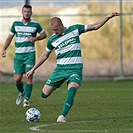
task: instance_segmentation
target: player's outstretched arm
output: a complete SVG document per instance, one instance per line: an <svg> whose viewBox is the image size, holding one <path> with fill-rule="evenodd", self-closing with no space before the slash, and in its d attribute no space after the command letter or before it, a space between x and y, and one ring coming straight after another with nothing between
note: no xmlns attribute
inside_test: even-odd
<svg viewBox="0 0 133 133"><path fill-rule="evenodd" d="M26 73L26 77L29 78L39 66L41 66L48 58L51 53L52 52L48 52L47 50L45 50L40 57L32 69Z"/></svg>
<svg viewBox="0 0 133 133"><path fill-rule="evenodd" d="M120 14L121 13L114 12L110 14L109 14L103 18L94 23L87 26L87 31L97 30L101 27L110 19L116 16L119 16Z"/></svg>

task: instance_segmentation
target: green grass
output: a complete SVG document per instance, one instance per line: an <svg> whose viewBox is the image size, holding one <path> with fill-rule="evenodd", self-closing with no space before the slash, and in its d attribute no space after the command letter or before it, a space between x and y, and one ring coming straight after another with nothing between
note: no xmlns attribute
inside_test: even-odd
<svg viewBox="0 0 133 133"><path fill-rule="evenodd" d="M49 133L133 133L133 81L129 80L125 81L107 81L87 82L83 82L82 86L78 91L76 96L74 105L67 116L68 122L61 124L56 123L57 117L60 113L66 97L67 93L65 84L60 88L53 93L49 98L45 99L40 97L40 93L44 83L40 82L34 82L34 89L31 98L30 103L31 107L35 107L39 109L41 113L41 118L39 122L34 123L30 123L26 121L25 117L25 113L28 108L23 108L21 103L18 107L15 103L16 98L18 93L15 87L14 83L0 83L0 133L30 133L36 133L40 132Z"/></svg>

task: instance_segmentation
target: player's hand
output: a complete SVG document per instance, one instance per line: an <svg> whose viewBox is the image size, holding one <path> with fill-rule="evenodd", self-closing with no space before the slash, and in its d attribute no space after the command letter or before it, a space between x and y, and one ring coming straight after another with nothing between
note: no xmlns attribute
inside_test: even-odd
<svg viewBox="0 0 133 133"><path fill-rule="evenodd" d="M120 16L120 13L115 12L111 12L113 13L109 14L109 17L112 18L116 16Z"/></svg>
<svg viewBox="0 0 133 133"><path fill-rule="evenodd" d="M120 16L120 13L115 12L111 13L114 15L112 16Z"/></svg>
<svg viewBox="0 0 133 133"><path fill-rule="evenodd" d="M34 72L32 69L26 73L26 78L30 78L31 74L32 76Z"/></svg>
<svg viewBox="0 0 133 133"><path fill-rule="evenodd" d="M33 43L37 40L36 39L35 37L31 37L27 39L32 43Z"/></svg>
<svg viewBox="0 0 133 133"><path fill-rule="evenodd" d="M2 50L1 56L4 58L6 57L6 50Z"/></svg>

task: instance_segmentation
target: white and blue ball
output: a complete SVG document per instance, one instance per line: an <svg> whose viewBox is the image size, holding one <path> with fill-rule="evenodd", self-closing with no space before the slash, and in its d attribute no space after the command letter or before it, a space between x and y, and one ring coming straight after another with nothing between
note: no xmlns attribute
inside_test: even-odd
<svg viewBox="0 0 133 133"><path fill-rule="evenodd" d="M27 110L25 114L26 120L29 122L37 122L41 119L40 118L41 115L39 110L35 108L31 108Z"/></svg>

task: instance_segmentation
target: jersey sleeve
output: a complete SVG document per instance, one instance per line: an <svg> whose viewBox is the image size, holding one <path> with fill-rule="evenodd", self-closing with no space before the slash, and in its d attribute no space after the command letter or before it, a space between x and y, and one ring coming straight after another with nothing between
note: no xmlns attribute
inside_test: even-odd
<svg viewBox="0 0 133 133"><path fill-rule="evenodd" d="M50 38L47 43L46 50L49 52L53 50L54 48L52 45L51 40L50 42Z"/></svg>
<svg viewBox="0 0 133 133"><path fill-rule="evenodd" d="M43 31L44 33L44 30L38 22L37 29L37 31L40 35Z"/></svg>
<svg viewBox="0 0 133 133"><path fill-rule="evenodd" d="M12 35L16 34L15 27L15 22L14 22L11 27L10 32L11 36Z"/></svg>
<svg viewBox="0 0 133 133"><path fill-rule="evenodd" d="M79 31L80 36L81 34L86 32L87 30L87 25L84 25L79 24L75 25Z"/></svg>

